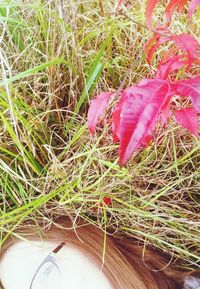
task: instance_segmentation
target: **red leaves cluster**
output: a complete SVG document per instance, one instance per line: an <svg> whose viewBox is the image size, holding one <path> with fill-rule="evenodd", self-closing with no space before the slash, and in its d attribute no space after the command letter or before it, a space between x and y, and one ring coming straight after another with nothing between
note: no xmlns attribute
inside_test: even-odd
<svg viewBox="0 0 200 289"><path fill-rule="evenodd" d="M153 79L144 79L139 85L127 88L122 92L121 97L112 115L112 122L113 138L114 142L119 141L120 145L119 151L120 163L122 165L126 164L132 153L143 146L145 146L150 142L158 122L168 119L168 107L172 96L176 94L181 96L190 97L194 108L183 108L185 109L175 111L176 118L178 123L189 130L194 136L199 136L198 131L198 120L197 113L200 112L200 77L171 83L170 81L157 78ZM113 94L107 94L105 93L98 96L93 100L88 112L88 125L92 134L99 118L107 106L108 98Z"/></svg>
<svg viewBox="0 0 200 289"><path fill-rule="evenodd" d="M180 108L175 111L175 117L177 122L197 137L199 137L198 116L200 112L200 76L177 81L174 80L173 76L176 71L181 68L189 69L196 60L199 44L193 36L185 33L178 35L171 34L167 27L161 27L155 32L153 36L147 43L145 47L145 51L149 64L151 63L153 56L158 48L165 43L171 43L171 49L164 55L157 65L157 70L153 79L144 79L134 86L127 88L121 92L120 97L112 114L112 123L113 141L120 143L119 152L120 165L124 165L135 151L142 147L146 146L151 142L158 123L165 124L171 115L170 106L169 106L171 98L175 95L182 97L189 97L193 107ZM115 93L107 92L99 95L92 100L88 113L88 124L90 132L93 135L99 119L104 113L106 108L109 104L110 99L118 96ZM172 11L176 8L180 13L188 0L171 0L166 9L167 18L171 21ZM147 7L147 25L151 25L152 14L154 9L158 3L158 0L149 0ZM200 0L191 0L188 13L191 16L200 2Z"/></svg>
<svg viewBox="0 0 200 289"><path fill-rule="evenodd" d="M154 35L148 42L145 47L145 51L147 55L147 59L149 63L152 61L152 57L154 52L159 48L159 46L165 43L170 41L175 44L176 48L176 49L170 51L168 57L164 56L164 58L160 61L159 66L160 69L161 64L165 63L169 60L171 62L170 67L175 67L180 65L180 60L183 64L187 64L189 69L192 64L195 58L196 58L196 54L198 46L199 45L196 39L192 36L188 34L184 33L177 35L162 36L161 34L155 33L154 34ZM182 50L184 53L180 55L176 58L172 58L172 57L178 50L178 49ZM168 72L171 72L171 68L170 71Z"/></svg>
<svg viewBox="0 0 200 289"><path fill-rule="evenodd" d="M186 4L187 4L188 0L170 0L170 1L165 10L166 15L168 23L168 25L171 21L172 15L175 10L176 10L180 13L182 13ZM149 0L147 4L146 14L147 22L147 26L150 28L152 24L152 19L153 13L155 8L159 2L159 0ZM190 2L188 12L188 16L191 18L196 9L200 4L200 0L190 0Z"/></svg>

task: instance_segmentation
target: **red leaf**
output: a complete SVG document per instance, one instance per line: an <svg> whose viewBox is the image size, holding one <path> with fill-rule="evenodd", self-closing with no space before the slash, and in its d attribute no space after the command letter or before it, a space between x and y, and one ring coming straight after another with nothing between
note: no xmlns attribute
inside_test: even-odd
<svg viewBox="0 0 200 289"><path fill-rule="evenodd" d="M186 64L185 61L182 60L184 56L185 55L178 55L176 56L172 56L167 59L161 60L158 66L158 69L155 76L157 77L155 78L167 79L170 73L171 73L177 70L182 67Z"/></svg>
<svg viewBox="0 0 200 289"><path fill-rule="evenodd" d="M156 6L159 1L160 0L149 0L147 4L146 13L146 17L147 25L150 29L151 28L152 18L153 12Z"/></svg>
<svg viewBox="0 0 200 289"><path fill-rule="evenodd" d="M169 24L171 22L171 18L173 13L176 8L176 7L178 4L179 0L171 0L167 6L165 11L167 18Z"/></svg>
<svg viewBox="0 0 200 289"><path fill-rule="evenodd" d="M121 112L121 117L119 133L120 135L120 164L123 165L127 162L133 152L137 150L143 144L146 137L151 135L155 127L157 119L163 108L168 104L171 97L171 88L167 81L155 79L146 79L141 82L139 86L127 88L124 92L126 95L126 101L124 101Z"/></svg>
<svg viewBox="0 0 200 289"><path fill-rule="evenodd" d="M171 0L167 6L165 11L166 13L167 19L169 24L171 21L172 15L175 10L177 9L180 14L183 11L184 7L186 4L188 0Z"/></svg>
<svg viewBox="0 0 200 289"><path fill-rule="evenodd" d="M122 96L118 103L117 104L117 105L114 111L113 110L112 119L112 126L113 138L113 142L115 143L119 141L120 139L119 131L121 115L121 111L123 103L125 100L126 96L124 95L122 95Z"/></svg>
<svg viewBox="0 0 200 289"><path fill-rule="evenodd" d="M173 40L176 44L181 50L186 52L188 56L188 67L190 67L195 56L197 51L197 49L199 45L197 41L193 36L186 33L181 33L183 34L175 35L170 36L170 40Z"/></svg>
<svg viewBox="0 0 200 289"><path fill-rule="evenodd" d="M143 140L142 145L145 147L149 146L149 144L150 144L152 140L152 136L150 135L146 135Z"/></svg>
<svg viewBox="0 0 200 289"><path fill-rule="evenodd" d="M119 11L124 0L118 0L117 10Z"/></svg>
<svg viewBox="0 0 200 289"><path fill-rule="evenodd" d="M178 12L181 13L182 13L188 1L189 0L179 0L178 8Z"/></svg>
<svg viewBox="0 0 200 289"><path fill-rule="evenodd" d="M168 106L165 107L165 109L164 107L160 116L160 121L162 126L165 127L168 121L168 120L171 116L171 112Z"/></svg>
<svg viewBox="0 0 200 289"><path fill-rule="evenodd" d="M155 44L152 45L149 50L147 54L147 59L149 63L153 60L152 59L153 54L159 46L168 41L169 41L169 38L167 37L155 36L151 39L149 40L152 40L151 44L155 41L156 41ZM146 46L145 48L145 52L146 52L148 48Z"/></svg>
<svg viewBox="0 0 200 289"><path fill-rule="evenodd" d="M112 198L108 197L104 197L103 199L104 203L108 206L112 203Z"/></svg>
<svg viewBox="0 0 200 289"><path fill-rule="evenodd" d="M151 61L151 57L149 60L149 53L150 49L154 46L160 37L161 36L156 36L154 33L154 36L148 40L144 47L144 53L146 54L148 63L152 62Z"/></svg>
<svg viewBox="0 0 200 289"><path fill-rule="evenodd" d="M186 97L190 97L192 101L194 107L199 113L200 111L200 77L196 77L198 78L193 78L185 80L182 80L175 83L174 88L176 90L177 94Z"/></svg>
<svg viewBox="0 0 200 289"><path fill-rule="evenodd" d="M186 4L187 4L188 0L171 0L167 6L165 10L166 15L168 23L169 24L170 24L172 16L172 15L176 9L179 12L177 13L182 13ZM153 12L155 8L159 1L160 0L148 0L147 4L146 13L146 19L148 28L151 28ZM200 3L200 0L192 0L190 4L188 13L190 18L192 14L193 14L195 10Z"/></svg>
<svg viewBox="0 0 200 289"><path fill-rule="evenodd" d="M168 25L171 21L172 16L173 12L177 9L179 13L183 13L182 12L188 0L171 0L167 6L165 12L167 17L168 23ZM155 8L159 1L160 0L149 0L147 4L146 13L147 25L150 29L151 28L152 18L153 12ZM193 0L193 2L198 1L200 0ZM197 7L193 8L195 10L196 8ZM198 5L197 3L196 5Z"/></svg>
<svg viewBox="0 0 200 289"><path fill-rule="evenodd" d="M103 202L104 204L104 205L108 206L111 205L112 201L112 198L108 197L104 197L103 200L104 201L97 204L97 205L101 207L103 207Z"/></svg>
<svg viewBox="0 0 200 289"><path fill-rule="evenodd" d="M166 36L159 37L156 33L153 38L149 39L152 41L148 41L148 46L153 45L150 47L147 47L146 45L145 52L147 52L147 56L149 63L152 59L152 56L155 51L159 46L168 41L173 41L178 47L178 48L187 53L187 61L188 67L190 67L192 63L192 62L196 55L197 49L199 45L196 39L191 35L184 33L177 35ZM156 41L156 42L154 45L153 43Z"/></svg>
<svg viewBox="0 0 200 289"><path fill-rule="evenodd" d="M103 93L102 93L94 98L91 102L88 112L87 120L90 133L93 134L95 130L99 117L103 114L106 107L108 103L108 101L113 94L114 93L109 92Z"/></svg>
<svg viewBox="0 0 200 289"><path fill-rule="evenodd" d="M195 11L198 5L200 5L200 0L192 0L189 6L188 14L191 19L192 15Z"/></svg>
<svg viewBox="0 0 200 289"><path fill-rule="evenodd" d="M178 109L175 113L175 116L178 123L183 127L187 129L194 135L198 137L199 137L198 126L198 118L196 110L193 108L187 108L179 110Z"/></svg>

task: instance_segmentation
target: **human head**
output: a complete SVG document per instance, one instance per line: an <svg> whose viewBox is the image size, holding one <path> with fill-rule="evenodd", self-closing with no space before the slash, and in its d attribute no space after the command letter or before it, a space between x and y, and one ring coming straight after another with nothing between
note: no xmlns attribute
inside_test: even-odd
<svg viewBox="0 0 200 289"><path fill-rule="evenodd" d="M181 282L183 278L183 274L178 273L174 268L167 267L165 262L160 255L156 254L151 251L147 250L146 255L146 261L149 265L149 268L143 263L141 254L142 250L138 243L125 239L117 239L104 233L101 229L80 219L75 229L71 221L67 218L61 217L47 230L41 232L37 231L32 225L26 225L23 229L19 229L15 234L19 235L21 239L26 239L30 242L20 241L15 237L10 238L5 244L1 251L0 260L0 264L4 262L9 255L12 257L13 252L18 251L17 258L19 261L19 267L23 263L20 258L20 251L24 250L23 258L27 253L27 261L29 259L27 266L31 266L29 272L33 271L34 262L39 265L41 259L53 248L61 242L65 242L66 245L61 256L67 256L73 261L72 255L76 256L75 261L82 256L87 256L87 260L90 264L91 271L91 264L93 264L94 274L98 275L102 282L103 287L98 289L178 289L182 287ZM13 288L6 288L5 283L5 277L9 272L13 279L15 271L19 280L19 274L23 277L23 269L17 271L17 262L13 263L12 267L7 269L7 273L3 277L1 286L5 285L5 289L15 289ZM89 269L88 278L92 275ZM28 258L33 255L35 258ZM0 274L1 272L1 264L0 266ZM66 274L69 274L67 269Z"/></svg>

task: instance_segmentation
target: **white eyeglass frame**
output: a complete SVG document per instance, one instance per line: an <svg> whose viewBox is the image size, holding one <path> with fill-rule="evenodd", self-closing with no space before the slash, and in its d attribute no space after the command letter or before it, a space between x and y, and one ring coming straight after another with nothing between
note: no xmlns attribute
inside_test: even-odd
<svg viewBox="0 0 200 289"><path fill-rule="evenodd" d="M51 263L56 267L59 272L60 272L58 265L56 263L55 259L55 255L64 247L65 243L66 242L63 242L61 243L46 257L45 258L41 263L35 272L33 276L30 284L29 289L33 289L32 287L36 277L41 268L47 263Z"/></svg>

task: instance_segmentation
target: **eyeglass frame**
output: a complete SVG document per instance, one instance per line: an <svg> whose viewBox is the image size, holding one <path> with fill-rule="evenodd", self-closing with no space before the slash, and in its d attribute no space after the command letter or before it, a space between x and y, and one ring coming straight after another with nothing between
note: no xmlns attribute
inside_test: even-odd
<svg viewBox="0 0 200 289"><path fill-rule="evenodd" d="M45 264L49 262L50 263L54 264L58 271L60 272L59 268L55 261L55 258L54 258L57 253L63 248L66 243L64 242L63 242L61 243L52 251L51 252L51 253L47 255L49 256L46 256L40 264L36 271L35 272L33 276L30 284L29 289L32 289L33 284L38 273L43 266Z"/></svg>

